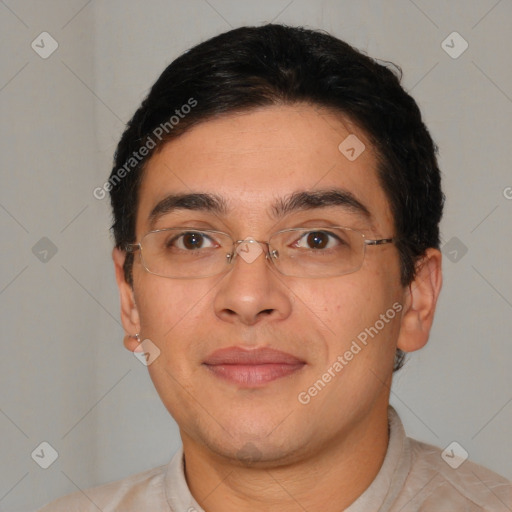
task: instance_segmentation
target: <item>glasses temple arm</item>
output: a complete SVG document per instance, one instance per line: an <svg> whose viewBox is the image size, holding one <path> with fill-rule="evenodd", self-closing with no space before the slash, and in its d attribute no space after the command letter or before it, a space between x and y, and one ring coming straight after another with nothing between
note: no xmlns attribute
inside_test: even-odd
<svg viewBox="0 0 512 512"><path fill-rule="evenodd" d="M393 243L396 239L392 238L385 238L383 239L377 239L373 240L365 239L364 241L365 245L380 245L389 243Z"/></svg>
<svg viewBox="0 0 512 512"><path fill-rule="evenodd" d="M140 249L141 249L140 243L135 243L133 244L129 243L124 245L124 250L129 253L131 253L135 252Z"/></svg>

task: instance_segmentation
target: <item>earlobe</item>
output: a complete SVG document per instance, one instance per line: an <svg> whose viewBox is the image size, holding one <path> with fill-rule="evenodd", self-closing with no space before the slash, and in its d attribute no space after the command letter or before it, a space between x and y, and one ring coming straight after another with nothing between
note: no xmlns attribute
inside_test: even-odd
<svg viewBox="0 0 512 512"><path fill-rule="evenodd" d="M142 352L143 350L142 346L141 345L141 339L139 334L138 333L134 335L125 335L123 342L125 348L131 352Z"/></svg>
<svg viewBox="0 0 512 512"><path fill-rule="evenodd" d="M126 281L123 267L126 253L118 248L114 248L112 254L115 269L116 279L120 294L121 316L121 320L126 333L128 333L124 340L124 345L128 350L133 351L138 347L139 343L134 335L140 332L140 321L139 314L135 300L133 287Z"/></svg>
<svg viewBox="0 0 512 512"><path fill-rule="evenodd" d="M441 266L442 256L438 249L429 248L418 264L415 278L404 293L404 307L397 347L406 352L410 352L421 349L427 342L433 322L436 305L442 285L442 270Z"/></svg>

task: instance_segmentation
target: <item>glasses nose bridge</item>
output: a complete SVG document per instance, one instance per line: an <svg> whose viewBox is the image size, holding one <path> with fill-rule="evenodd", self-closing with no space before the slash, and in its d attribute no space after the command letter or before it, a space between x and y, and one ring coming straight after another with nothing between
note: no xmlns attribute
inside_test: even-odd
<svg viewBox="0 0 512 512"><path fill-rule="evenodd" d="M266 241L257 240L251 237L247 237L246 239L238 240L233 240L231 253L227 254L227 256L229 263L234 263L235 257L240 256L247 263L251 263L257 259L260 254L260 249L264 254L266 260L270 260L273 264L278 255L276 250L271 249L270 242ZM238 248L243 244L248 244L243 250Z"/></svg>
<svg viewBox="0 0 512 512"><path fill-rule="evenodd" d="M263 241L257 240L251 237L247 237L246 239L236 240L233 241L233 246L236 247L243 243L248 243L257 244L261 246L265 246L268 248L270 247L270 243L267 241Z"/></svg>

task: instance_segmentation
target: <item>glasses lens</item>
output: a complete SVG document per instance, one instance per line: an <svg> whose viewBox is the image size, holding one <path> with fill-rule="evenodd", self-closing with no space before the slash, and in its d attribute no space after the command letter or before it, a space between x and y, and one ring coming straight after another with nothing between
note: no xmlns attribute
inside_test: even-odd
<svg viewBox="0 0 512 512"><path fill-rule="evenodd" d="M356 271L361 267L364 256L364 237L360 232L344 228L313 228L309 229L295 229L285 230L273 235L270 241L270 247L278 253L274 260L277 269L284 275L300 277L332 277L350 273Z"/></svg>
<svg viewBox="0 0 512 512"><path fill-rule="evenodd" d="M225 234L214 231L205 231L179 228L181 229L168 229L150 232L143 237L142 242L141 256L144 267L150 272L163 277L180 278L197 278L211 276L221 273L227 266L227 260L226 256L230 251L233 243L230 237Z"/></svg>

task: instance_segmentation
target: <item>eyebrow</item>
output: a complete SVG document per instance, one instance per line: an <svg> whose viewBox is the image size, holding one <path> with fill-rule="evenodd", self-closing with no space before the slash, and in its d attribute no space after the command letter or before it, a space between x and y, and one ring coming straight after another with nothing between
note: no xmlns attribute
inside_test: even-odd
<svg viewBox="0 0 512 512"><path fill-rule="evenodd" d="M187 194L176 194L167 196L156 204L149 214L148 219L150 226L154 226L158 219L177 210L189 210L209 212L217 214L225 214L227 210L226 204L223 198L214 194L206 193L189 193Z"/></svg>
<svg viewBox="0 0 512 512"><path fill-rule="evenodd" d="M275 217L281 217L292 212L330 207L340 207L363 218L364 220L371 221L373 217L368 208L349 191L344 189L330 189L326 190L306 191L294 193L283 199L278 200L272 209Z"/></svg>
<svg viewBox="0 0 512 512"><path fill-rule="evenodd" d="M361 217L365 220L371 221L373 217L368 208L353 195L350 191L342 189L330 189L326 190L306 191L296 192L284 198L279 199L272 205L271 210L274 217L281 218L288 214L300 211L317 209L329 207L340 207ZM177 210L185 210L209 212L220 215L226 215L228 211L227 204L224 198L215 194L207 193L189 193L185 194L170 194L156 204L149 214L148 220L151 227L162 217Z"/></svg>

